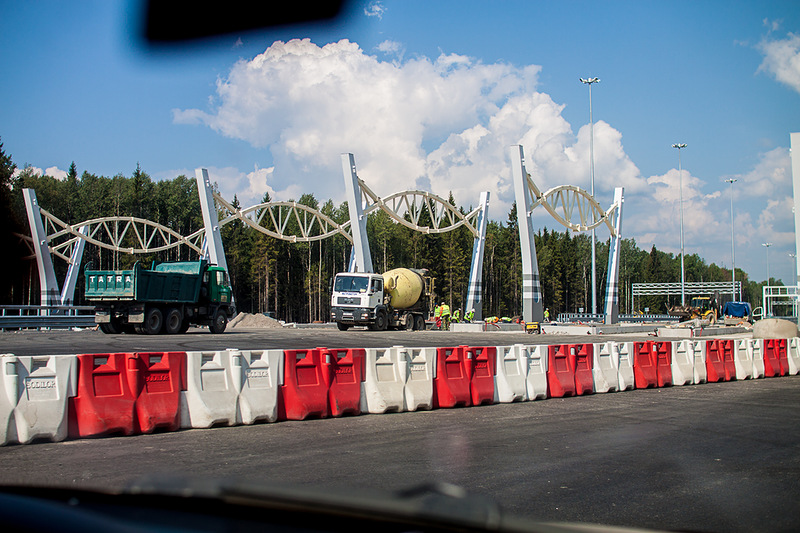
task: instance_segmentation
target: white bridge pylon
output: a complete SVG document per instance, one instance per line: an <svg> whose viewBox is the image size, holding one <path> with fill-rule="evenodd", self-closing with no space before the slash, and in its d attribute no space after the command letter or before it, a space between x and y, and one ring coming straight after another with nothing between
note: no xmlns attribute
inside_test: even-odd
<svg viewBox="0 0 800 533"><path fill-rule="evenodd" d="M624 200L623 187L615 188L614 203L605 211L590 193L576 186L566 185L554 187L543 193L536 185L526 169L523 147L518 144L509 148L517 207L521 247L523 286L523 320L541 322L544 317L543 299L531 217L536 207L541 206L558 222L565 227L577 232L587 231L605 224L611 235L611 246L609 252L606 289L605 323L618 323L619 308L618 289L622 210Z"/></svg>

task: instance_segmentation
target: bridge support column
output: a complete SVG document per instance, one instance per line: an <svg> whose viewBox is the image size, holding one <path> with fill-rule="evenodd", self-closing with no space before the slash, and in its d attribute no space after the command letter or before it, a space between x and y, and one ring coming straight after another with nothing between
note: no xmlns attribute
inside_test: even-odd
<svg viewBox="0 0 800 533"><path fill-rule="evenodd" d="M44 227L35 191L31 189L23 189L23 195L38 268L40 285L40 306L60 305L59 290L47 241L47 237Z"/></svg>
<svg viewBox="0 0 800 533"><path fill-rule="evenodd" d="M614 235L611 236L608 260L606 291L605 318L605 324L615 324L619 322L619 268L622 237L621 231L622 219L622 210L624 198L622 187L615 188L614 202L617 207L614 223Z"/></svg>
<svg viewBox="0 0 800 533"><path fill-rule="evenodd" d="M791 159L791 165L792 171L794 211L796 248L795 251L795 284L800 286L800 189L800 132L790 133Z"/></svg>
<svg viewBox="0 0 800 533"><path fill-rule="evenodd" d="M521 246L523 294L523 319L527 322L540 322L544 319L542 293L531 217L532 203L528 183L528 174L525 167L523 147L519 145L513 145L509 150L512 166L512 173L517 207L518 225Z"/></svg>
<svg viewBox="0 0 800 533"><path fill-rule="evenodd" d="M78 238L73 249L65 281L62 290L60 299L61 305L73 305L75 288L81 264L86 241L82 238ZM84 236L88 236L89 228L85 225L80 227L78 231Z"/></svg>
<svg viewBox="0 0 800 533"><path fill-rule="evenodd" d="M366 218L363 212L361 189L359 185L354 156L350 153L341 154L343 175L344 179L350 217L350 224L353 240L349 270L351 272L360 272L373 273L373 268L366 226Z"/></svg>
<svg viewBox="0 0 800 533"><path fill-rule="evenodd" d="M466 305L465 306L465 313L474 308L474 320L483 320L482 309L482 272L488 215L488 206L490 193L487 191L483 191L480 197L480 213L476 220L475 228L478 232L478 236L475 237L474 241L470 271Z"/></svg>
<svg viewBox="0 0 800 533"><path fill-rule="evenodd" d="M221 237L219 221L209 176L206 169L199 168L195 171L198 191L202 213L205 231L205 241L204 246L206 258L210 264L216 265L228 270L224 249Z"/></svg>

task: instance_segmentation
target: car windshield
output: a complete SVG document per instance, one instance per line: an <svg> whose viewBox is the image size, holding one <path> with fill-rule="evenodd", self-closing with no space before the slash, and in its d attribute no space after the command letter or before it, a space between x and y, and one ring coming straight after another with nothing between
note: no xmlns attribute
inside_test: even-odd
<svg viewBox="0 0 800 533"><path fill-rule="evenodd" d="M369 284L369 277L357 276L340 275L336 277L334 285L334 290L338 292L366 292Z"/></svg>

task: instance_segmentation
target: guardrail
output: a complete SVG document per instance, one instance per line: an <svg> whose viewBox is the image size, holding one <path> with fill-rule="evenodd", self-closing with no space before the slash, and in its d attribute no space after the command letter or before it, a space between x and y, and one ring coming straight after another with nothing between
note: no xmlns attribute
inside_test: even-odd
<svg viewBox="0 0 800 533"><path fill-rule="evenodd" d="M0 331L11 329L69 329L75 327L95 327L94 306L38 306L9 305L0 307Z"/></svg>
<svg viewBox="0 0 800 533"><path fill-rule="evenodd" d="M646 314L619 314L619 322L662 322L677 321L678 317L668 315ZM557 322L594 322L603 323L605 320L605 314L578 313L558 313Z"/></svg>

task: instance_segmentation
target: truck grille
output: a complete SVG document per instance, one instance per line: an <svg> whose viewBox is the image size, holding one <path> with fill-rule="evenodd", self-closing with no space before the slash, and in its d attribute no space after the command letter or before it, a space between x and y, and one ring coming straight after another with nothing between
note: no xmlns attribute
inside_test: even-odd
<svg viewBox="0 0 800 533"><path fill-rule="evenodd" d="M338 297L337 302L338 304L343 305L356 305L360 304L360 298L356 297Z"/></svg>

